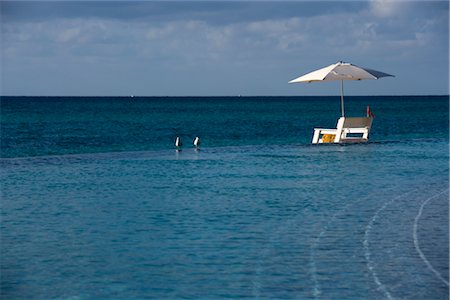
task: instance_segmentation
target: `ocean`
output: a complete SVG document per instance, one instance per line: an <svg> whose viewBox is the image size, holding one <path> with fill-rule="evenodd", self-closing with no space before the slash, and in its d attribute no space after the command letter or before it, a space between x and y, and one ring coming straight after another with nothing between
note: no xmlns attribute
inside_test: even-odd
<svg viewBox="0 0 450 300"><path fill-rule="evenodd" d="M346 116L364 116L368 104L375 115L369 143L348 145L310 145L313 127L334 128L340 113L340 97L1 97L1 257L0 290L2 299L210 299L234 298L273 299L449 299L449 96L363 96L346 98ZM191 142L197 135L202 141L200 149L195 149ZM184 141L180 151L174 147L177 135Z"/></svg>

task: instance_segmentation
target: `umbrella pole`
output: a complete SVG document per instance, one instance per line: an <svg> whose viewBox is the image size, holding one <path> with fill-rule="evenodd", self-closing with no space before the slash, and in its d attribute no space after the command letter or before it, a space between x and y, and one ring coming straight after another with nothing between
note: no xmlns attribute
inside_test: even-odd
<svg viewBox="0 0 450 300"><path fill-rule="evenodd" d="M343 80L341 80L341 113L343 118L344 116L344 99L343 92L344 94L343 87Z"/></svg>

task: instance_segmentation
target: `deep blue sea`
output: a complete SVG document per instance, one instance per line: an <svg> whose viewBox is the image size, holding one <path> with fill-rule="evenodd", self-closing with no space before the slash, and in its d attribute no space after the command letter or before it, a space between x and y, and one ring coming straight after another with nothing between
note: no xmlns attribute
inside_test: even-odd
<svg viewBox="0 0 450 300"><path fill-rule="evenodd" d="M273 299L449 299L449 96L393 96L389 97L346 97L347 116L364 116L368 104L375 115L369 143L350 145L310 145L314 127L334 128L340 112L339 97L7 97L1 97L1 299L211 299L234 298ZM176 150L174 144L177 135L185 142L181 151ZM198 135L203 143L198 151L192 147L192 141Z"/></svg>

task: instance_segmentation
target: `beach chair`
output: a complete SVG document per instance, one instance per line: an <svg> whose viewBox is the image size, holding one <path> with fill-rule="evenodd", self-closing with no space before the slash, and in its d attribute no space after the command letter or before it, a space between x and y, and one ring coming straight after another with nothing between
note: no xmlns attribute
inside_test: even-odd
<svg viewBox="0 0 450 300"><path fill-rule="evenodd" d="M312 141L313 144L328 143L336 143L367 142L373 119L372 117L342 117L338 121L335 129L314 128L314 133Z"/></svg>

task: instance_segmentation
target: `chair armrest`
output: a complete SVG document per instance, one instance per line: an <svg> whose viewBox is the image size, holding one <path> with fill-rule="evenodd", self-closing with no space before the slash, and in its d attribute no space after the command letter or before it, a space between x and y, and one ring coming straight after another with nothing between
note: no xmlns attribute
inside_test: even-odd
<svg viewBox="0 0 450 300"><path fill-rule="evenodd" d="M337 133L337 129L332 129L318 128L314 128L314 133L312 141L313 144L322 143L322 139L321 139L320 135L334 135L334 137Z"/></svg>
<svg viewBox="0 0 450 300"><path fill-rule="evenodd" d="M330 129L318 128L314 128L314 131L317 132L317 131L321 134L336 134L337 130L338 129Z"/></svg>
<svg viewBox="0 0 450 300"><path fill-rule="evenodd" d="M361 127L363 128L344 128L343 130L347 133L363 133L368 132L369 129L365 127Z"/></svg>

